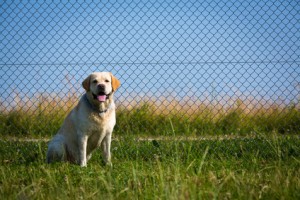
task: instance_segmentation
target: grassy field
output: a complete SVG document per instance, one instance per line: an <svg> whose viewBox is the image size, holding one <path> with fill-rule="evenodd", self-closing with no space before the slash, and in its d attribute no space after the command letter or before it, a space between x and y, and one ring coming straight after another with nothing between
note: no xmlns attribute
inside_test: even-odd
<svg viewBox="0 0 300 200"><path fill-rule="evenodd" d="M159 140L150 140L138 141L133 137L122 137L112 142L113 168L107 167L102 164L99 151L95 152L87 167L83 168L66 163L45 164L46 142L6 141L0 141L0 195L2 199L167 199L273 199L300 199L300 139L296 136L279 137L275 135L261 136L261 137L245 139L211 140L201 140L197 141L177 140L174 136L173 141Z"/></svg>
<svg viewBox="0 0 300 200"><path fill-rule="evenodd" d="M1 108L0 117L0 199L167 199L300 199L300 114L299 105L282 106L278 105L266 106L255 105L251 110L247 104L239 101L231 107L225 108L220 105L206 105L201 103L161 102L146 102L129 107L120 104L117 110L117 124L113 134L114 140L112 144L113 168L103 166L100 157L101 153L97 150L86 168L66 163L45 164L45 156L48 143L44 140L31 141L27 138L49 138L55 134L61 125L64 118L76 102L38 98L34 103L18 103L16 107L9 109ZM22 139L17 142L11 138Z"/></svg>

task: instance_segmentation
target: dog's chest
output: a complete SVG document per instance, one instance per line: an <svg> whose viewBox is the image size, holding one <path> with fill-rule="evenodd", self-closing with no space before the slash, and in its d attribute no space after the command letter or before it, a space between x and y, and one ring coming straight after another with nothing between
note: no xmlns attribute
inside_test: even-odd
<svg viewBox="0 0 300 200"><path fill-rule="evenodd" d="M87 132L86 134L90 137L90 141L94 143L96 143L100 140L101 141L105 135L109 132L111 132L111 125L107 117L99 116L99 114L97 113L91 113L89 117L89 124L86 131Z"/></svg>
<svg viewBox="0 0 300 200"><path fill-rule="evenodd" d="M104 115L97 113L91 113L89 116L89 124L90 128L94 131L96 131L102 128L102 129L106 127L108 123L107 120L108 122L107 118L104 117Z"/></svg>
<svg viewBox="0 0 300 200"><path fill-rule="evenodd" d="M99 147L103 139L106 135L108 133L107 126L102 123L96 122L91 122L86 134L88 135L88 149L91 151L96 148Z"/></svg>
<svg viewBox="0 0 300 200"><path fill-rule="evenodd" d="M102 141L105 136L105 132L92 132L92 133L89 138L88 141L88 149L92 150L100 146L100 145Z"/></svg>

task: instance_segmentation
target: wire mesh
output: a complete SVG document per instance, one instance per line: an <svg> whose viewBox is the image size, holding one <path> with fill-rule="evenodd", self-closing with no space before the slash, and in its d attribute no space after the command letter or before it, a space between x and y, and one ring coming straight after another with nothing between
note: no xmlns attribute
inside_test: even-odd
<svg viewBox="0 0 300 200"><path fill-rule="evenodd" d="M94 71L110 71L121 80L122 86L117 92L115 97L118 107L118 124L115 131L130 133L134 130L138 133L159 135L164 134L185 134L189 135L214 134L250 133L262 131L276 131L282 133L300 133L299 101L300 81L300 37L300 5L298 0L236 1L222 0L218 1L194 0L108 1L99 2L87 1L3 1L0 7L0 47L0 81L2 133L10 134L15 131L19 133L53 134L59 126L64 115L56 110L70 111L84 91L81 87L82 80ZM16 111L26 113L30 118L12 116Z"/></svg>

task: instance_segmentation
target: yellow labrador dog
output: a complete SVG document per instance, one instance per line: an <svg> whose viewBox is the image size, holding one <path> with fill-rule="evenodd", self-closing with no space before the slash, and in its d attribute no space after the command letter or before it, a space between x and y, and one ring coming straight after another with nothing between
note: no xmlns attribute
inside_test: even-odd
<svg viewBox="0 0 300 200"><path fill-rule="evenodd" d="M95 72L90 75L83 81L82 85L86 92L82 97L77 105L68 115L64 121L62 126L49 144L46 158L48 163L59 161L68 161L72 163L76 163L82 166L86 166L87 162L90 158L92 153L97 147L101 146L103 157L106 164L111 165L111 158L110 149L112 132L116 122L115 110L115 106L113 98L114 93L120 85L120 81L109 72Z"/></svg>

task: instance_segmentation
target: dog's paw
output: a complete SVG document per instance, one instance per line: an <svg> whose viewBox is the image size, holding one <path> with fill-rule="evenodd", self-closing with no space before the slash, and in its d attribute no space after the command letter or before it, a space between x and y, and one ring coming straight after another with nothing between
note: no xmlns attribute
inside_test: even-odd
<svg viewBox="0 0 300 200"><path fill-rule="evenodd" d="M82 167L86 167L87 166L87 162L83 161L78 164Z"/></svg>
<svg viewBox="0 0 300 200"><path fill-rule="evenodd" d="M113 168L113 166L112 162L108 162L104 164L106 165L104 166L111 168Z"/></svg>
<svg viewBox="0 0 300 200"><path fill-rule="evenodd" d="M105 162L107 161L102 161L101 164L103 167L107 167L112 168L113 166L112 162L109 161Z"/></svg>

